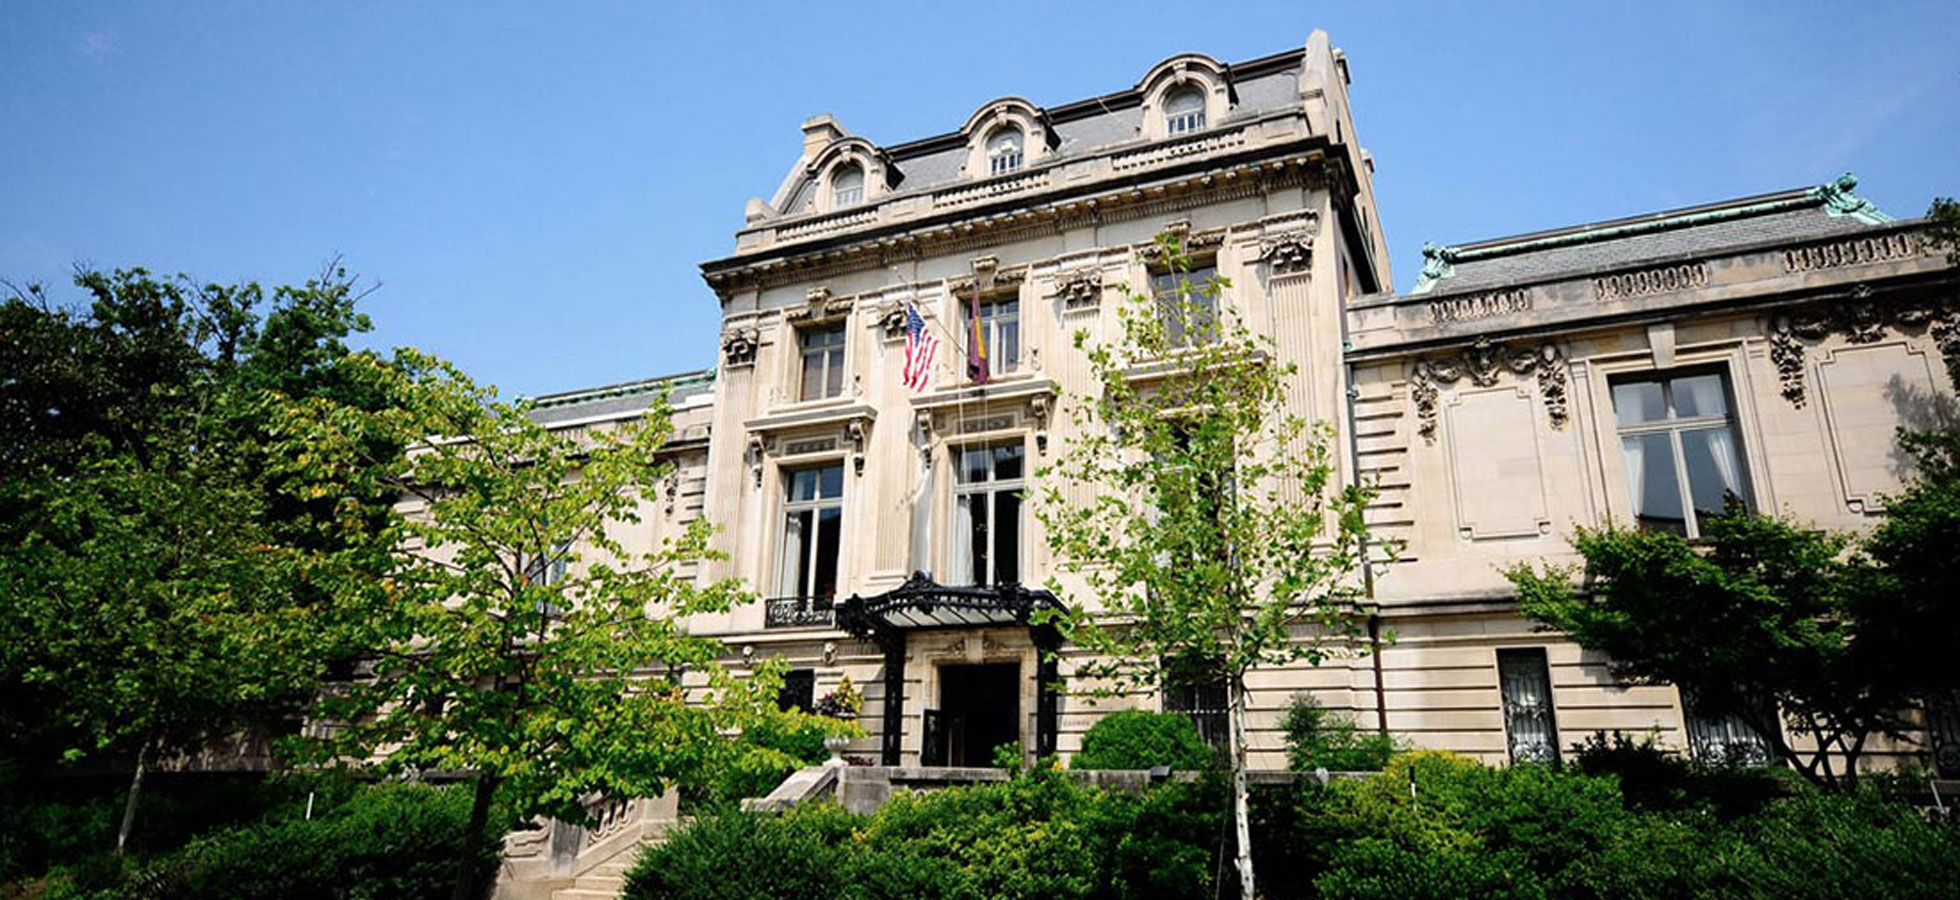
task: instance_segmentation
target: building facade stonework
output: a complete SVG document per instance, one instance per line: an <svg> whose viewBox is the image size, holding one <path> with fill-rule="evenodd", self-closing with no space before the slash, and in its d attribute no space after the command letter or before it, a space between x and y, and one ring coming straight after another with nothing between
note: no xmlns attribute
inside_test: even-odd
<svg viewBox="0 0 1960 900"><path fill-rule="evenodd" d="M1109 333L1121 285L1147 292L1162 269L1148 251L1159 233L1177 233L1201 271L1229 279L1223 304L1300 371L1290 396L1297 413L1334 424L1342 477L1380 487L1369 518L1379 542L1399 549L1374 561L1373 647L1328 661L1253 672L1249 744L1255 766L1284 766L1279 716L1299 692L1413 743L1500 762L1553 757L1596 729L1655 733L1664 744L1711 753L1749 742L1736 723L1699 718L1673 687L1617 684L1604 661L1520 618L1501 570L1520 561L1573 561L1572 529L1618 523L1697 534L1698 521L1730 499L1835 529L1868 529L1908 473L1890 438L1898 426L1927 424L1953 394L1945 358L1960 351L1956 271L1923 241L1920 221L1892 221L1856 195L1851 180L1497 240L1426 249L1420 284L1394 294L1368 153L1357 143L1346 58L1318 31L1301 48L1230 65L1193 53L1160 62L1129 90L1047 109L1013 96L984 104L950 133L881 147L823 115L804 123L801 151L774 195L749 201L733 254L702 266L723 310L717 365L705 373L542 398L535 415L558 427L633 419L656 391L674 390L677 472L632 540L650 543L705 515L727 560L703 566L702 577L741 576L765 601L689 624L726 641L733 666L779 657L794 667L785 702L807 703L847 678L865 690L867 736L847 752L896 764L985 764L994 743L1071 754L1095 719L1119 707L1209 709L1203 686L1091 702L1067 690L1077 651L1061 645L1048 665L1022 607L1056 569L1022 494L1071 437L1060 405L1091 387L1073 332ZM902 384L908 307L916 307L944 346L923 391ZM990 368L985 385L967 378L968 301L977 291Z"/></svg>

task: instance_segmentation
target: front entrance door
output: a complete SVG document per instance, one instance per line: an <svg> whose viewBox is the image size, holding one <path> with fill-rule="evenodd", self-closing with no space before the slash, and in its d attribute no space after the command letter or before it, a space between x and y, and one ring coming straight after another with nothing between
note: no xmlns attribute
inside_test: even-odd
<svg viewBox="0 0 1960 900"><path fill-rule="evenodd" d="M1019 663L967 665L946 665L939 667L940 708L927 711L924 765L991 767L994 748L1003 744L1020 744L1019 701L1021 682Z"/></svg>

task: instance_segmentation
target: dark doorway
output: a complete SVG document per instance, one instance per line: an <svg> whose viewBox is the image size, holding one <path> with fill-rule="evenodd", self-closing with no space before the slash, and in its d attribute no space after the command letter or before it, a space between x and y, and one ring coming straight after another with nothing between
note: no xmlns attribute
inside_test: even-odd
<svg viewBox="0 0 1960 900"><path fill-rule="evenodd" d="M1003 744L1016 744L1020 742L1019 723L1020 666L1016 663L969 665L947 665L939 667L940 708L927 711L923 764L928 765L991 767L994 748Z"/></svg>

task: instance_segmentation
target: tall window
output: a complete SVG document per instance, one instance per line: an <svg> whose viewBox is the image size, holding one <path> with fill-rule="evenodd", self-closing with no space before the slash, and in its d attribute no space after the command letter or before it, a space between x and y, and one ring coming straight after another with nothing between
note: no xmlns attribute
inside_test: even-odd
<svg viewBox="0 0 1960 900"><path fill-rule="evenodd" d="M1216 266L1209 264L1194 268L1187 273L1171 272L1154 273L1151 277L1152 291L1172 347L1182 347L1214 341L1218 335L1218 314L1216 290L1211 286L1217 276Z"/></svg>
<svg viewBox="0 0 1960 900"><path fill-rule="evenodd" d="M1500 649L1496 651L1508 747L1511 760L1515 763L1530 762L1556 764L1559 760L1558 737L1546 653L1542 647Z"/></svg>
<svg viewBox="0 0 1960 900"><path fill-rule="evenodd" d="M1216 664L1187 664L1167 663L1163 709L1168 713L1181 713L1190 718L1202 738L1213 747L1222 751L1228 746L1229 708L1228 686L1225 677Z"/></svg>
<svg viewBox="0 0 1960 900"><path fill-rule="evenodd" d="M1018 299L1002 299L982 302L979 310L980 332L985 341L990 374L996 376L1015 371L1018 367L1020 339L1019 330Z"/></svg>
<svg viewBox="0 0 1960 900"><path fill-rule="evenodd" d="M811 400L835 397L842 394L845 365L845 329L842 323L832 325L802 329L799 334L802 355L800 399Z"/></svg>
<svg viewBox="0 0 1960 900"><path fill-rule="evenodd" d="M1166 134L1177 135L1202 129L1206 126L1205 99L1202 90L1196 87L1186 86L1174 90L1165 100Z"/></svg>
<svg viewBox="0 0 1960 900"><path fill-rule="evenodd" d="M1672 532L1698 538L1705 519L1721 514L1729 500L1747 498L1746 478L1734 430L1728 386L1722 372L1670 374L1614 382L1612 394L1636 522L1642 530Z"/></svg>
<svg viewBox="0 0 1960 900"><path fill-rule="evenodd" d="M844 167L837 171L832 180L832 194L831 205L833 209L841 209L856 205L863 200L865 177L863 169L857 165L853 164Z"/></svg>
<svg viewBox="0 0 1960 900"><path fill-rule="evenodd" d="M778 710L809 712L813 707L815 672L810 669L794 669L784 673L783 682L777 698Z"/></svg>
<svg viewBox="0 0 1960 900"><path fill-rule="evenodd" d="M1010 126L999 129L989 137L986 148L990 175L998 175L1018 170L1023 163L1024 139L1023 133L1018 129Z"/></svg>
<svg viewBox="0 0 1960 900"><path fill-rule="evenodd" d="M786 495L778 594L799 600L802 609L827 609L835 596L838 584L838 564L841 541L843 466L838 464L795 470L786 473Z"/></svg>
<svg viewBox="0 0 1960 900"><path fill-rule="evenodd" d="M1017 443L956 449L956 479L952 571L952 583L962 585L995 585L1020 583L1021 505L1025 484L1023 444Z"/></svg>

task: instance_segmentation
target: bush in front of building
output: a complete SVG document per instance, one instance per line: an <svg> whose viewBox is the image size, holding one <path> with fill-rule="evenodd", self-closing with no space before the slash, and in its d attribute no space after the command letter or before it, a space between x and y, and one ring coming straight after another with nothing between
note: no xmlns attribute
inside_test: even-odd
<svg viewBox="0 0 1960 900"><path fill-rule="evenodd" d="M1178 771L1205 770L1218 765L1217 753L1200 735L1188 717L1174 713L1160 713L1138 710L1124 710L1111 713L1097 721L1084 735L1082 747L1071 760L1070 768L1082 770L1134 770L1165 766Z"/></svg>
<svg viewBox="0 0 1960 900"><path fill-rule="evenodd" d="M1324 708L1311 694L1302 693L1293 698L1282 721L1290 769L1297 772L1314 772L1317 768L1333 772L1380 771L1398 749L1395 739L1386 733L1364 731L1357 726L1352 716Z"/></svg>
<svg viewBox="0 0 1960 900"><path fill-rule="evenodd" d="M121 862L108 857L66 870L50 880L46 896L63 900L187 900L218 897L237 900L441 900L452 893L472 796L468 789L395 784L360 789L343 803L304 819L302 812L270 816L260 822L204 834L180 851L142 864ZM479 876L488 877L497 867L499 846L494 840L481 849Z"/></svg>

